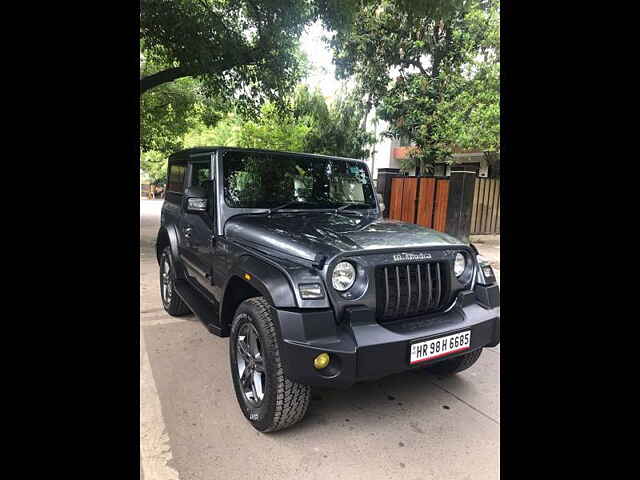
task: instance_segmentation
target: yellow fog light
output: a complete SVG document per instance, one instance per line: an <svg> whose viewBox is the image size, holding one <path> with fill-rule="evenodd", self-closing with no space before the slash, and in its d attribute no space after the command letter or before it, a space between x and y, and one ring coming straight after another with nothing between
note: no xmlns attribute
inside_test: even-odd
<svg viewBox="0 0 640 480"><path fill-rule="evenodd" d="M317 356L314 360L314 367L319 370L327 367L330 361L330 359L329 354L325 353L321 353L321 354Z"/></svg>

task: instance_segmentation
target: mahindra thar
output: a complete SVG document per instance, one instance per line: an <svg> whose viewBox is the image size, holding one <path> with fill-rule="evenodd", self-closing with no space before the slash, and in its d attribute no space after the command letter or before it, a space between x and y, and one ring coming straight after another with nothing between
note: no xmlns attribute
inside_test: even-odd
<svg viewBox="0 0 640 480"><path fill-rule="evenodd" d="M492 269L474 247L444 233L413 224L384 219L366 163L358 160L318 155L220 147L188 149L174 154L168 160L168 179L156 246L163 306L171 316L194 313L215 336L229 337L230 370L238 403L248 421L259 431L268 432L287 428L303 418L309 406L312 386L343 387L407 370L427 367L441 375L458 373L476 363L484 347L497 346L500 338L500 292Z"/></svg>

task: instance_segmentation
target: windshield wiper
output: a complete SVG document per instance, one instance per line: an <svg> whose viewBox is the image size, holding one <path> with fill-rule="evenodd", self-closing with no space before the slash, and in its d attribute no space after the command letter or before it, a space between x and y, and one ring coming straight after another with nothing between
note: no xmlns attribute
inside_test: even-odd
<svg viewBox="0 0 640 480"><path fill-rule="evenodd" d="M302 201L293 200L272 208L267 209L266 213L269 215L280 210L284 209L293 205L303 205L301 204L310 205L318 205L318 202L314 202ZM317 210L315 209L310 209L313 210Z"/></svg>
<svg viewBox="0 0 640 480"><path fill-rule="evenodd" d="M269 215L274 212L281 209L285 208L296 203L302 203L294 200L293 200L272 208L267 209Z"/></svg>
<svg viewBox="0 0 640 480"><path fill-rule="evenodd" d="M369 208L371 208L369 204L357 202L350 202L339 207L335 208L335 213L347 213L361 215L363 214L353 211L355 212L346 212L345 210L351 207L363 205L365 205Z"/></svg>

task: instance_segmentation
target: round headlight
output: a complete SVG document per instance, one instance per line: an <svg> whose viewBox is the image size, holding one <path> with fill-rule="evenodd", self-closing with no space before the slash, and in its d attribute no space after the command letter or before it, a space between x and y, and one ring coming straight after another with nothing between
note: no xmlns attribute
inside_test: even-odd
<svg viewBox="0 0 640 480"><path fill-rule="evenodd" d="M454 272L457 278L458 277L459 277L464 273L466 265L466 261L464 255L460 253L457 253L455 257L454 268Z"/></svg>
<svg viewBox="0 0 640 480"><path fill-rule="evenodd" d="M333 272L332 277L332 282L333 288L340 292L348 290L354 283L356 278L356 271L354 266L350 263L345 261L337 264Z"/></svg>

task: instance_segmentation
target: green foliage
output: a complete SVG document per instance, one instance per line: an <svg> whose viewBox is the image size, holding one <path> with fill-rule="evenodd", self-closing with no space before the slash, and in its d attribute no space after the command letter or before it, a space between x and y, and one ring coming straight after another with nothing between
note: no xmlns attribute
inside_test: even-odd
<svg viewBox="0 0 640 480"><path fill-rule="evenodd" d="M220 121L217 124L215 128L209 128L201 122L184 137L184 147L189 148L203 146L238 146L243 123L241 118L237 115L230 113Z"/></svg>
<svg viewBox="0 0 640 480"><path fill-rule="evenodd" d="M191 78L182 78L173 82L163 84L147 92L140 100L140 147L142 152L149 152L154 151L169 154L183 147L183 136L199 125L204 125L212 127L224 116L229 107L227 103L215 98L206 97L202 91L202 85L198 80ZM150 62L145 58L141 63L141 70L143 74L156 71L163 68Z"/></svg>
<svg viewBox="0 0 640 480"><path fill-rule="evenodd" d="M142 151L152 151L169 152L182 148L181 138L196 124L196 107L197 97L195 92L193 80L185 78L160 86L142 97L140 104L140 147Z"/></svg>
<svg viewBox="0 0 640 480"><path fill-rule="evenodd" d="M141 0L140 20L141 68L141 152L155 151L167 153L182 148L185 134L201 124L213 128L231 108L245 118L258 117L263 104L268 101L282 111L288 97L306 69L306 60L298 48L299 38L306 25L320 18L331 28L344 28L353 20L357 0ZM254 124L256 137L260 138L267 132ZM273 144L283 143L276 139Z"/></svg>
<svg viewBox="0 0 640 480"><path fill-rule="evenodd" d="M355 158L365 158L369 153L368 146L375 142L375 137L363 128L366 115L365 106L351 94L342 94L330 105L318 90L312 92L305 86L300 86L282 109L273 103L267 103L262 106L259 116L250 120L238 114L230 113L216 123L215 128L209 128L196 114L188 120L193 124L180 142L180 148L188 148L200 146L232 146L298 152L314 153ZM157 182L163 183L166 179L166 158L172 151L157 149L143 152L141 158L141 168Z"/></svg>
<svg viewBox="0 0 640 480"><path fill-rule="evenodd" d="M196 77L201 80L208 97L233 98L238 109L256 111L264 100L278 101L291 90L300 78L300 57L297 52L298 40L305 26L317 18L319 11L311 1L300 0L141 0L140 35L144 53L155 63L167 66L163 71L141 78L142 93L157 85L183 77ZM334 10L327 9L326 15Z"/></svg>
<svg viewBox="0 0 640 480"><path fill-rule="evenodd" d="M249 148L258 148L298 152L303 151L304 140L310 129L305 123L298 122L289 114L283 113L272 104L268 103L262 107L261 115L259 119L246 121L242 126L238 140L238 146Z"/></svg>
<svg viewBox="0 0 640 480"><path fill-rule="evenodd" d="M166 184L167 176L167 157L159 151L150 151L148 152L141 152L140 165L141 169L147 174L152 184L156 185L161 184Z"/></svg>
<svg viewBox="0 0 640 480"><path fill-rule="evenodd" d="M327 105L325 100L319 91L309 92L308 87L302 87L297 92L294 104L294 117L309 126L309 131L305 138L304 147L305 152L356 158L366 158L369 154L368 146L375 142L375 136L367 132L364 125L367 113L365 105L353 94L342 93L331 105Z"/></svg>
<svg viewBox="0 0 640 480"><path fill-rule="evenodd" d="M440 107L444 120L442 127L443 134L449 138L458 146L467 149L477 149L487 151L498 151L500 147L500 52L499 25L499 2L487 4L484 8L475 8L470 10L465 18L467 28L458 32L464 39L470 54L477 51L481 54L468 59L461 73L450 78L451 84L449 94ZM474 44L479 47L474 51Z"/></svg>
<svg viewBox="0 0 640 480"><path fill-rule="evenodd" d="M241 115L230 114L213 129L208 129L203 125L196 126L185 138L185 147L208 145L218 145L325 154L357 158L365 158L368 154L367 145L375 141L374 136L368 133L362 128L365 112L360 102L350 95L339 96L330 106L319 91L312 92L305 86L301 86L282 108L271 102L262 106L259 116L252 119L246 119Z"/></svg>
<svg viewBox="0 0 640 480"><path fill-rule="evenodd" d="M421 166L426 169L436 161L449 159L454 144L476 148L495 148L499 142L499 2L475 0L445 0L435 1L381 0L362 4L353 28L339 31L330 42L335 53L336 73L341 78L355 76L359 91L377 109L378 117L391 123L387 135L409 138L416 145L406 166Z"/></svg>

